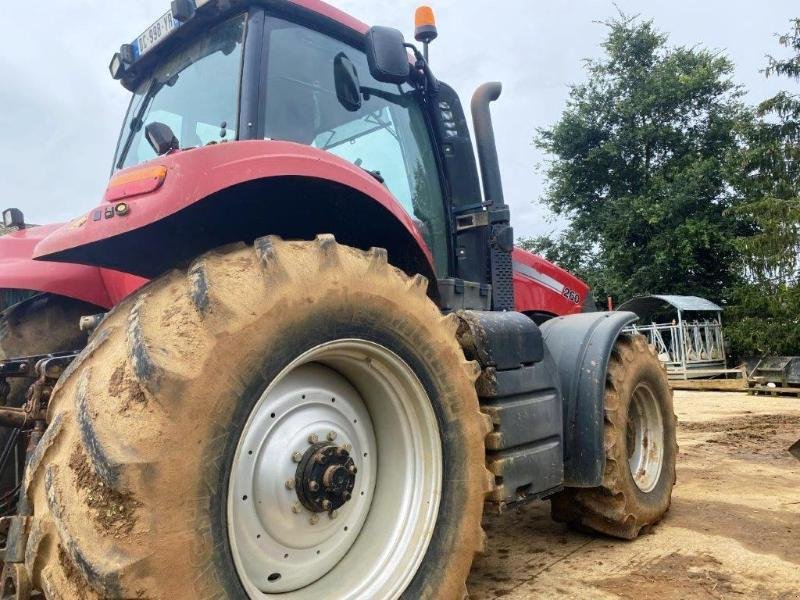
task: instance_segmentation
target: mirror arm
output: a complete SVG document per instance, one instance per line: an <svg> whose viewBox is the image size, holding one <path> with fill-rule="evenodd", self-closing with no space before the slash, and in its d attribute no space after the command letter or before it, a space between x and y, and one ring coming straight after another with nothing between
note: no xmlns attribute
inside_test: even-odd
<svg viewBox="0 0 800 600"><path fill-rule="evenodd" d="M439 82L432 72L428 63L423 55L414 44L404 43L404 46L412 51L416 60L411 78L412 83L428 92L435 93L439 92Z"/></svg>

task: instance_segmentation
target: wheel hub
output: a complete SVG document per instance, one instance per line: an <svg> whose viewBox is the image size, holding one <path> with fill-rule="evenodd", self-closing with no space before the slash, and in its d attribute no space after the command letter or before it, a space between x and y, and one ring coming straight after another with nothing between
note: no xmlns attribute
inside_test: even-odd
<svg viewBox="0 0 800 600"><path fill-rule="evenodd" d="M295 479L298 499L305 508L315 513L327 512L331 514L340 508L351 499L356 480L357 468L346 446L338 446L329 442L311 444L304 454L297 468Z"/></svg>
<svg viewBox="0 0 800 600"><path fill-rule="evenodd" d="M314 347L285 368L261 395L244 426L231 465L228 494L227 519L230 544L238 576L249 598L261 600L278 595L289 600L321 597L342 600L399 597L423 559L438 514L442 457L437 421L424 388L408 365L384 347L362 340L342 340Z"/></svg>
<svg viewBox="0 0 800 600"><path fill-rule="evenodd" d="M664 420L656 396L648 385L641 383L634 390L629 407L626 431L626 443L630 471L636 485L643 492L647 493L652 491L658 483L662 470L664 458Z"/></svg>

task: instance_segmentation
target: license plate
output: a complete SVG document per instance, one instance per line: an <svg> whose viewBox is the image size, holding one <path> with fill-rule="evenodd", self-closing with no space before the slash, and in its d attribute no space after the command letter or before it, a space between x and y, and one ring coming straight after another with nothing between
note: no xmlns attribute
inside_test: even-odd
<svg viewBox="0 0 800 600"><path fill-rule="evenodd" d="M160 18L152 25L137 39L136 44L139 57L145 54L156 46L169 36L172 32L180 26L180 23L173 18L171 10Z"/></svg>

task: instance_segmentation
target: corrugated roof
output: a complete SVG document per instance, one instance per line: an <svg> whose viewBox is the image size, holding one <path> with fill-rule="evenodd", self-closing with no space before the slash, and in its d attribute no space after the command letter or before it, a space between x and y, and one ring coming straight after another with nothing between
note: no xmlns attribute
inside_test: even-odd
<svg viewBox="0 0 800 600"><path fill-rule="evenodd" d="M712 302L706 299L695 296L665 295L651 295L635 297L629 300L618 307L618 310L625 310L633 312L637 314L649 312L668 305L682 311L710 311L712 312L723 311L723 308Z"/></svg>

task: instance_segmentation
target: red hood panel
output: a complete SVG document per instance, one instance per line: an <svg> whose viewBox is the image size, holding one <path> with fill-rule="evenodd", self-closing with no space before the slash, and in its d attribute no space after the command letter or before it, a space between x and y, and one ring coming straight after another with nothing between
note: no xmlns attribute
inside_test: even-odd
<svg viewBox="0 0 800 600"><path fill-rule="evenodd" d="M62 224L45 225L16 232L0 237L0 289L19 289L53 293L84 301L108 309L147 282L144 279L126 274L90 266L33 260L34 249L41 240L60 228Z"/></svg>
<svg viewBox="0 0 800 600"><path fill-rule="evenodd" d="M515 249L513 253L513 273L516 307L519 312L540 312L558 316L583 312L584 303L590 291L590 287L574 275L541 257L520 249Z"/></svg>

